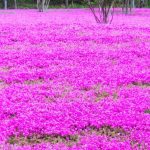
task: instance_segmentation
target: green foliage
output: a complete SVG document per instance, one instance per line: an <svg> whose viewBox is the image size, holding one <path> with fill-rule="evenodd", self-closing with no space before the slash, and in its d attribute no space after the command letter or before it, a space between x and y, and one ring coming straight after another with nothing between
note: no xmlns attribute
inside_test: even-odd
<svg viewBox="0 0 150 150"><path fill-rule="evenodd" d="M150 9L150 0L148 0L148 6Z"/></svg>
<svg viewBox="0 0 150 150"><path fill-rule="evenodd" d="M18 9L19 8L36 8L36 6L37 0L17 0ZM68 0L69 4L69 8L84 8L88 7L88 0ZM50 8L65 8L65 0L51 0L50 3L49 9ZM14 8L14 0L8 0L8 8ZM115 3L115 7L119 7L121 6L121 2L120 0L116 0ZM91 0L91 4L93 5L96 5L100 0ZM144 7L149 7L150 9L150 0L147 0L147 5ZM3 8L3 0L1 0L0 4L0 8ZM135 0L136 6L139 6L139 1L141 0ZM105 3L109 3L114 0L104 0L107 2Z"/></svg>
<svg viewBox="0 0 150 150"><path fill-rule="evenodd" d="M17 4L18 8L36 8L37 0L17 0ZM83 0L69 0L69 8L83 8L88 7L87 5L87 1ZM51 0L50 3L49 8L65 8L65 0ZM14 8L14 0L8 0L8 8ZM3 1L1 1L0 4L0 8L1 8L5 7L3 5Z"/></svg>

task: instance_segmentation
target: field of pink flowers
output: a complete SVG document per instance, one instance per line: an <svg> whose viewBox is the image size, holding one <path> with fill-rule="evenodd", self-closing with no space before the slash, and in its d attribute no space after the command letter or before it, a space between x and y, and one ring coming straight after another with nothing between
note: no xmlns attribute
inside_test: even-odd
<svg viewBox="0 0 150 150"><path fill-rule="evenodd" d="M135 9L132 14L128 15L121 14L118 9L115 13L113 22L109 25L100 24L96 24L92 15L88 9L56 10L54 9L44 13L40 13L35 10L0 10L0 149L9 150L139 150L150 150L150 55L150 9Z"/></svg>

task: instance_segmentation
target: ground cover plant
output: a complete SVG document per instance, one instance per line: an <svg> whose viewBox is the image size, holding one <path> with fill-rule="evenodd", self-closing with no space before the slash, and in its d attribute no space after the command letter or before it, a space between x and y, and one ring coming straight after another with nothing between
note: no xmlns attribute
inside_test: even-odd
<svg viewBox="0 0 150 150"><path fill-rule="evenodd" d="M150 89L150 63L149 59L150 55L150 9L136 9L130 15L121 14L121 9L115 10L113 22L109 25L96 23L89 9L70 9L66 10L62 9L57 10L53 9L43 13L40 13L35 10L0 10L0 149L32 150L104 150L150 150Z"/></svg>

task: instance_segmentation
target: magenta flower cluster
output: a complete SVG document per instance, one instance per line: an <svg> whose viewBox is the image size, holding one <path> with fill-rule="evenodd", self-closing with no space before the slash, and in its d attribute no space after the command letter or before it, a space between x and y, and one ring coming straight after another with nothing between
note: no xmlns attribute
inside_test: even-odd
<svg viewBox="0 0 150 150"><path fill-rule="evenodd" d="M136 9L132 14L128 15L121 14L119 8L115 12L114 19L111 25L96 24L92 15L88 9L75 9L69 10L60 9L56 9L41 13L34 10L0 10L0 149L31 150L100 150L127 150L150 149L150 60L150 9Z"/></svg>

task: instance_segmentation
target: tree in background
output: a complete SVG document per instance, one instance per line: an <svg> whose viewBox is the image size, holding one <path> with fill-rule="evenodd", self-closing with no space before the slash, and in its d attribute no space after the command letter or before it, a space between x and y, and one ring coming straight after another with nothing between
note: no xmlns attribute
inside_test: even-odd
<svg viewBox="0 0 150 150"><path fill-rule="evenodd" d="M1 0L2 3L0 5L2 7L5 9L10 8L37 8L37 2L39 2L38 5L38 10L40 7L40 11L44 11L44 6L42 6L42 1L48 2L47 0ZM131 8L140 7L150 7L150 0L115 0L115 6L120 7L122 7L123 12L125 13L129 13ZM69 8L70 6L73 7L87 7L87 3L94 3L94 4L99 0L51 0L50 2L52 7L64 7ZM43 4L46 5L48 6L48 4ZM94 7L98 7L98 4L97 6Z"/></svg>
<svg viewBox="0 0 150 150"><path fill-rule="evenodd" d="M8 7L8 0L3 0L4 8L5 9L9 8ZM16 10L17 6L17 2L18 1L14 0L14 7Z"/></svg>
<svg viewBox="0 0 150 150"><path fill-rule="evenodd" d="M68 8L69 2L68 0L65 0L65 4L66 8Z"/></svg>
<svg viewBox="0 0 150 150"><path fill-rule="evenodd" d="M111 23L113 18L114 8L114 6L115 0L96 0L94 5L94 3L93 3L89 0L88 0L88 4L90 9L94 16L97 23L106 23L110 22Z"/></svg>
<svg viewBox="0 0 150 150"><path fill-rule="evenodd" d="M15 9L17 9L17 2L18 1L14 0Z"/></svg>
<svg viewBox="0 0 150 150"><path fill-rule="evenodd" d="M4 5L4 9L7 9L8 5L7 7L8 3L7 0L3 0Z"/></svg>
<svg viewBox="0 0 150 150"><path fill-rule="evenodd" d="M51 0L37 0L37 7L40 12L42 12L48 9L50 1Z"/></svg>
<svg viewBox="0 0 150 150"><path fill-rule="evenodd" d="M134 0L123 0L123 3L122 12L128 14L130 12L131 13L132 8L134 4L133 5Z"/></svg>

